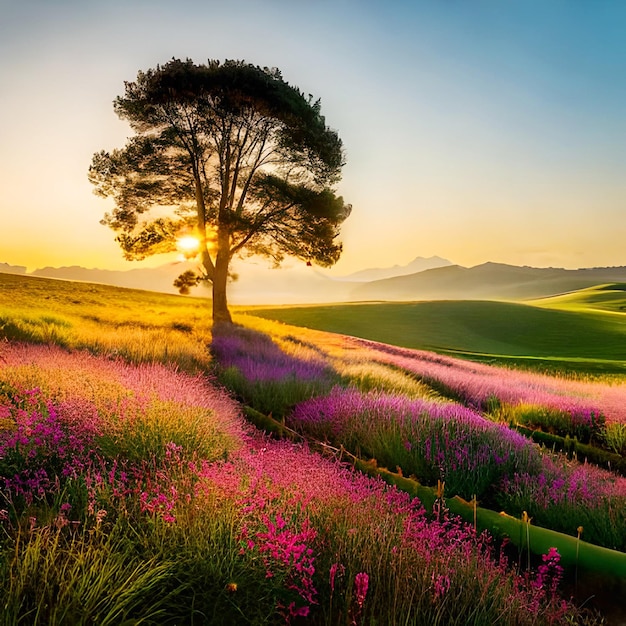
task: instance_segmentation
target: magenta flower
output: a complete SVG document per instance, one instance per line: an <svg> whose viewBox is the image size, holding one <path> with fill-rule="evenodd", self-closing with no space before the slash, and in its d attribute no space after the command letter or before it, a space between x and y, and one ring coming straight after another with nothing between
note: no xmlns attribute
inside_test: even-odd
<svg viewBox="0 0 626 626"><path fill-rule="evenodd" d="M542 555L542 559L543 563L537 569L537 574L533 584L536 589L540 590L549 597L555 596L559 584L562 578L563 572L563 567L559 564L560 560L560 555L555 547L551 547L547 554Z"/></svg>
<svg viewBox="0 0 626 626"><path fill-rule="evenodd" d="M362 608L365 601L368 590L369 584L369 578L368 574L364 572L359 572L361 573L356 574L354 584L356 601L359 607Z"/></svg>

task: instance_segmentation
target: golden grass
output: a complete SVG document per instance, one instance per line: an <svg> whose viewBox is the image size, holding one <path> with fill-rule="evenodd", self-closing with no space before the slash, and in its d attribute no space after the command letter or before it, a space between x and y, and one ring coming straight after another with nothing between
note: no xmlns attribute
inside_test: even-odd
<svg viewBox="0 0 626 626"><path fill-rule="evenodd" d="M0 274L0 337L38 343L55 344L74 349L85 349L107 356L119 356L136 363L155 362L174 363L185 369L205 368L210 361L208 346L211 340L211 316L210 299L194 298L86 283L53 280L27 276Z"/></svg>

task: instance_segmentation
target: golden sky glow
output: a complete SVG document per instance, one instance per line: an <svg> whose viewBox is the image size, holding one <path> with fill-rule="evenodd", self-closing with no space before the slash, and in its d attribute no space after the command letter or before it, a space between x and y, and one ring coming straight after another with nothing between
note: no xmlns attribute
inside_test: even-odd
<svg viewBox="0 0 626 626"><path fill-rule="evenodd" d="M103 2L9 2L0 24L0 261L29 267L72 265L126 270L141 265L124 261L112 231L98 222L113 205L94 196L86 175L93 152L123 146L131 129L115 116L111 102L137 73L176 57L196 60L234 58L281 69L286 80L322 100L322 112L344 141L347 163L339 190L354 211L343 227L344 254L332 273L341 274L364 268L405 264L415 257L437 255L467 266L489 261L540 266L576 267L626 264L626 186L624 172L626 165L626 40L621 29L626 22L626 3L569 2L447 3L430 0L412 2L360 0L301 2L242 0L238 3L181 1L173 3L134 0ZM172 254L142 262L152 267L177 258Z"/></svg>

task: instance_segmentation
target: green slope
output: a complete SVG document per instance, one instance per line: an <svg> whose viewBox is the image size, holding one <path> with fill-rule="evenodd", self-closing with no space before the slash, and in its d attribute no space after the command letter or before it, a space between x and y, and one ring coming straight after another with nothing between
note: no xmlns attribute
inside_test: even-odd
<svg viewBox="0 0 626 626"><path fill-rule="evenodd" d="M560 309L549 308L546 301L543 306L489 301L431 301L414 303L389 303L336 305L250 310L255 315L296 325L351 335L406 347L457 353L475 358L488 358L532 365L552 365L560 369L617 372L626 371L626 315L611 313L600 310L588 310L571 304Z"/></svg>
<svg viewBox="0 0 626 626"><path fill-rule="evenodd" d="M579 290L569 293L551 297L538 299L531 303L539 307L571 311L602 312L622 314L626 314L626 283L612 283Z"/></svg>

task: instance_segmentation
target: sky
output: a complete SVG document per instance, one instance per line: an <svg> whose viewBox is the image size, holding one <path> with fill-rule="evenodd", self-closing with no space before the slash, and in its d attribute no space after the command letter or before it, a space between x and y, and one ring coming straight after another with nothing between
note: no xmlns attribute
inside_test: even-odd
<svg viewBox="0 0 626 626"><path fill-rule="evenodd" d="M132 130L114 114L112 102L138 73L176 57L202 63L209 59L237 59L281 70L285 80L320 99L327 124L338 131L347 153L339 191L354 209L342 229L343 255L331 273L341 275L365 268L404 265L417 256L440 256L467 267L490 261L540 267L626 266L626 2L611 0L215 0L166 2L159 0L0 0L0 262L29 267L77 265L107 269L129 269L140 265L125 261L110 229L98 223L112 205L94 195L86 174L94 152L122 147ZM144 264L156 266L171 259L155 256Z"/></svg>

